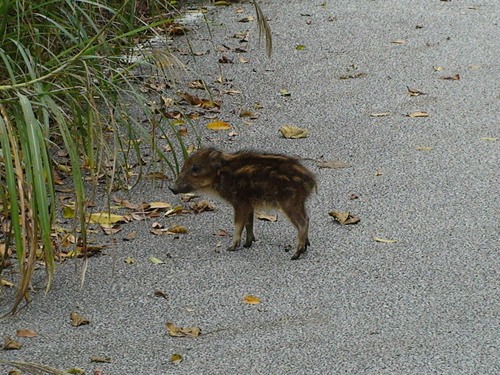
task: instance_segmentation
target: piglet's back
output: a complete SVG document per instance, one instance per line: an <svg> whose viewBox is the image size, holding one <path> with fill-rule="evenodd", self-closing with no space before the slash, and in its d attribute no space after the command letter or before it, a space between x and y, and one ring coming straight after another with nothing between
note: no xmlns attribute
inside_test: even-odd
<svg viewBox="0 0 500 375"><path fill-rule="evenodd" d="M241 151L233 154L223 154L221 168L214 189L224 198L230 202L243 201L250 201L254 203L276 205L292 196L301 197L304 201L316 186L315 176L308 169L301 165L297 159L283 155L257 153L249 151Z"/></svg>

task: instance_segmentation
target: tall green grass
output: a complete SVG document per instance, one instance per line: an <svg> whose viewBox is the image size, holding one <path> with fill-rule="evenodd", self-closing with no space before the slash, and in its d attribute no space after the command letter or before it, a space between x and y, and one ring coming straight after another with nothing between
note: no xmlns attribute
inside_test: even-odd
<svg viewBox="0 0 500 375"><path fill-rule="evenodd" d="M44 262L47 272L47 289L51 287L55 259L51 233L56 207L53 174L59 166L54 157L54 151L65 150L70 161L69 169L75 194L76 218L75 231L79 233L80 245L86 247L85 196L84 176L96 185L99 174L106 168L105 162L113 162L112 173L108 173L107 188L109 192L118 179L127 183L127 158L135 151L139 160L140 148L132 141L138 139L148 142L158 151L150 130L151 126L160 127L165 134L169 127L165 120L152 113L143 95L138 91L133 72L137 65L154 67L158 60L158 54L150 54L135 62L126 61L137 38L146 37L152 30L170 22L171 7L169 2L161 2L101 0L95 1L80 0L17 1L8 0L0 2L0 208L6 249L0 259L0 275L9 253L15 253L20 278L12 311L16 310L23 299L27 299L35 263ZM153 10L162 17L150 17L147 22L136 17L138 7L147 10L153 5L157 7ZM177 156L172 161L161 154L164 160L173 173L179 168ZM151 68L151 74L162 74L162 70ZM143 113L152 123L141 123Z"/></svg>

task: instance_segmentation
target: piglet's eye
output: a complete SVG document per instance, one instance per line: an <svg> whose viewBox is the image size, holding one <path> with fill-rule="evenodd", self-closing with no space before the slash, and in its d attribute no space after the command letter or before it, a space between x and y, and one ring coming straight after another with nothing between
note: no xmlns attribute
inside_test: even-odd
<svg viewBox="0 0 500 375"><path fill-rule="evenodd" d="M200 168L200 166L198 165L193 165L191 168L191 172L194 173L195 173L199 172Z"/></svg>

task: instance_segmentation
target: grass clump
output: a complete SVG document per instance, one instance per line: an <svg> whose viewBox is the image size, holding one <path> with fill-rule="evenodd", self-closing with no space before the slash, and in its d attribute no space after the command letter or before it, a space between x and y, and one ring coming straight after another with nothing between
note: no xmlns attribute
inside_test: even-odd
<svg viewBox="0 0 500 375"><path fill-rule="evenodd" d="M167 27L172 21L171 15L174 10L170 2L126 1L107 0L87 1L54 0L42 1L21 1L7 0L0 3L0 158L0 219L3 234L0 234L0 277L12 258L16 259L20 277L12 312L28 297L35 263L42 261L47 269L47 290L51 285L55 266L54 241L51 233L56 213L55 176L62 173L70 176L74 193L77 241L85 253L86 242L85 181L95 186L104 180L107 192L121 184L130 185L129 161L140 159L140 148L135 140L141 139L143 144L148 141L156 153L154 134L167 134L169 127L168 120L152 112L144 96L137 90L137 68L148 67L148 75L164 75L165 70L157 68L165 66L169 53L151 53L144 50L137 55L136 45L139 40ZM172 161L160 154L173 173L179 168L175 154ZM173 137L177 150L185 151L181 140ZM68 162L60 163L57 157L62 155Z"/></svg>

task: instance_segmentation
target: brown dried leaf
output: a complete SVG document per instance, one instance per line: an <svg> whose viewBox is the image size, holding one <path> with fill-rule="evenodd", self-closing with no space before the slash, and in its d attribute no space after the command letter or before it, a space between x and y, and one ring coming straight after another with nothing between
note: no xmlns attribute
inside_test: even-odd
<svg viewBox="0 0 500 375"><path fill-rule="evenodd" d="M168 332L171 337L198 337L201 333L201 329L197 327L177 327L174 323L168 322L165 325Z"/></svg>
<svg viewBox="0 0 500 375"><path fill-rule="evenodd" d="M21 344L10 337L4 337L4 346L3 344L2 350L19 350L22 346Z"/></svg>
<svg viewBox="0 0 500 375"><path fill-rule="evenodd" d="M121 225L105 224L101 224L100 226L103 231L106 235L113 235L121 231L122 229Z"/></svg>
<svg viewBox="0 0 500 375"><path fill-rule="evenodd" d="M71 312L70 314L71 324L72 326L77 327L83 325L87 325L91 322L80 315L76 312Z"/></svg>
<svg viewBox="0 0 500 375"><path fill-rule="evenodd" d="M26 338L30 337L34 337L38 336L38 335L35 331L27 329L20 329L16 331L16 336L20 337L24 337Z"/></svg>
<svg viewBox="0 0 500 375"><path fill-rule="evenodd" d="M440 79L447 80L451 80L453 81L460 80L460 76L461 75L457 74L453 76L447 76L439 77Z"/></svg>
<svg viewBox="0 0 500 375"><path fill-rule="evenodd" d="M360 72L360 73L349 75L340 76L339 79L344 80L350 79L354 79L361 78L367 76L367 73Z"/></svg>
<svg viewBox="0 0 500 375"><path fill-rule="evenodd" d="M198 79L200 80L195 80L188 83L188 87L190 88L199 89L205 89L205 86L202 80Z"/></svg>
<svg viewBox="0 0 500 375"><path fill-rule="evenodd" d="M207 201L203 200L200 201L194 202L190 205L190 207L194 213L200 213L206 211L212 211L215 209L215 205Z"/></svg>
<svg viewBox="0 0 500 375"><path fill-rule="evenodd" d="M331 216L338 222L342 225L349 225L356 224L360 221L359 217L353 215L349 212L332 211L328 213Z"/></svg>
<svg viewBox="0 0 500 375"><path fill-rule="evenodd" d="M136 232L135 230L130 232L122 239L125 241L130 241L134 240L137 236L137 230Z"/></svg>
<svg viewBox="0 0 500 375"><path fill-rule="evenodd" d="M167 294L160 290L155 290L154 295L156 297L163 298L168 300L168 298Z"/></svg>
<svg viewBox="0 0 500 375"><path fill-rule="evenodd" d="M218 62L221 63L228 64L232 64L234 63L233 60L228 57L224 55L223 55L219 58Z"/></svg>
<svg viewBox="0 0 500 375"><path fill-rule="evenodd" d="M415 148L417 149L415 150L422 151L430 151L434 148L426 146L425 146L419 146Z"/></svg>
<svg viewBox="0 0 500 375"><path fill-rule="evenodd" d="M419 90L415 89L413 89L407 86L407 89L410 96L414 96L425 95L427 94Z"/></svg>

